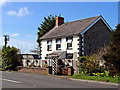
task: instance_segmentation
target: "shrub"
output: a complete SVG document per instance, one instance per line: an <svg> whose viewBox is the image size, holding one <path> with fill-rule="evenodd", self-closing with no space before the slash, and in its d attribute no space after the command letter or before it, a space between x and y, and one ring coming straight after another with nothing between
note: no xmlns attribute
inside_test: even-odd
<svg viewBox="0 0 120 90"><path fill-rule="evenodd" d="M105 69L105 67L104 66L100 66L100 63L103 61L98 60L97 56L98 55L94 54L90 56L85 56L81 57L78 59L80 64L78 65L80 65L79 68L80 72L82 72L86 73L90 75L94 75L91 73L98 73L96 72L103 73Z"/></svg>
<svg viewBox="0 0 120 90"><path fill-rule="evenodd" d="M5 70L16 70L17 68L17 66L21 65L21 61L18 54L17 54L19 50L17 48L8 46L8 47L3 46L2 51L2 69Z"/></svg>
<svg viewBox="0 0 120 90"><path fill-rule="evenodd" d="M119 74L120 76L120 24L118 25L117 26L115 31L112 31L111 36L111 42L109 48L107 49L107 53L103 55L103 57L106 63L107 68L110 72L110 73L114 74L112 75Z"/></svg>

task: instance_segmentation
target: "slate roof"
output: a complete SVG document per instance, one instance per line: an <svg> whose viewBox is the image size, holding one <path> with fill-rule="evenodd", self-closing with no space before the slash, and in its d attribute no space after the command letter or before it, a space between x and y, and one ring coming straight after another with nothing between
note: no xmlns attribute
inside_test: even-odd
<svg viewBox="0 0 120 90"><path fill-rule="evenodd" d="M66 36L64 37L68 36L78 34L82 32L83 31L96 20L101 16L99 14L99 16L87 18L85 19L74 21L66 23L63 24L57 27L56 26L43 36L39 39L49 39L58 37L62 37Z"/></svg>

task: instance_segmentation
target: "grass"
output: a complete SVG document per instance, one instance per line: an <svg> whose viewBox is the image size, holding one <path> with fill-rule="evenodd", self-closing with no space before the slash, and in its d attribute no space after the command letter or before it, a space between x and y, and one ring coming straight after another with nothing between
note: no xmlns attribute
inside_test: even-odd
<svg viewBox="0 0 120 90"><path fill-rule="evenodd" d="M120 76L118 77L119 76L115 77L112 77L108 76L108 77L94 76L88 76L84 74L76 74L72 76L71 77L71 78L78 79L91 80L100 81L107 82L116 83L120 83Z"/></svg>

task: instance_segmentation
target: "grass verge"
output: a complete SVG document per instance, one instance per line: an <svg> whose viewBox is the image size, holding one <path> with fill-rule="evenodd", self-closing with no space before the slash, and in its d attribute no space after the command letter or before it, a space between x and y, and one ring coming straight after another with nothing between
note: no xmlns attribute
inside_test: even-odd
<svg viewBox="0 0 120 90"><path fill-rule="evenodd" d="M76 75L71 76L71 78L78 79L91 80L100 81L107 82L116 83L120 83L120 76L114 77L109 77L111 76L106 77L96 76L90 76L78 74L74 74Z"/></svg>

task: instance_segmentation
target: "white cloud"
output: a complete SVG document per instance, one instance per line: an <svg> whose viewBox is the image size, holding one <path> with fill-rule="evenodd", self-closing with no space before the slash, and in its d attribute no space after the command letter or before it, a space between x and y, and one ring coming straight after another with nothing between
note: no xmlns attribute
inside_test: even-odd
<svg viewBox="0 0 120 90"><path fill-rule="evenodd" d="M11 10L6 13L9 15L16 15L18 14L14 11Z"/></svg>
<svg viewBox="0 0 120 90"><path fill-rule="evenodd" d="M0 0L0 6L4 6L7 1L8 0Z"/></svg>
<svg viewBox="0 0 120 90"><path fill-rule="evenodd" d="M17 11L19 12L11 10L7 12L7 15L13 16L12 15L20 16L24 16L29 15L29 11L28 11L27 7L23 7L25 8L21 8Z"/></svg>
<svg viewBox="0 0 120 90"><path fill-rule="evenodd" d="M14 34L9 35L13 37L19 36L19 34L18 33L14 33Z"/></svg>

